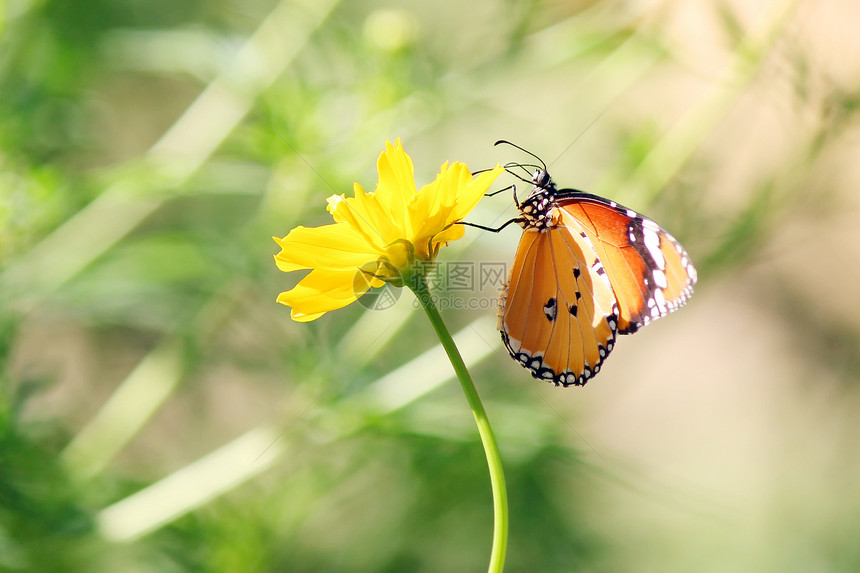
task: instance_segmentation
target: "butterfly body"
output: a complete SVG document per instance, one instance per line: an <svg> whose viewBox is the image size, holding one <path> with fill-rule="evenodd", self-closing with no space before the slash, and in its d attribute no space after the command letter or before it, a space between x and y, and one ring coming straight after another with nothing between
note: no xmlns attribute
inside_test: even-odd
<svg viewBox="0 0 860 573"><path fill-rule="evenodd" d="M610 200L572 189L558 189L545 169L538 169L532 176L533 189L527 198L517 205L521 215L514 219L523 229L523 235L499 300L498 327L508 352L536 378L564 386L583 385L596 374L615 345L617 335L633 333L646 324L679 308L690 298L697 274L683 248L675 239L651 220Z"/></svg>

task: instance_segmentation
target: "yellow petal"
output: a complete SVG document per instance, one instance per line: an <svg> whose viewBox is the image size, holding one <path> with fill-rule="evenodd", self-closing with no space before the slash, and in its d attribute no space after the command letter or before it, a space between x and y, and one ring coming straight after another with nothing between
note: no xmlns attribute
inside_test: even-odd
<svg viewBox="0 0 860 573"><path fill-rule="evenodd" d="M403 231L404 236L410 236L411 230L405 207L417 192L414 179L414 167L411 159L404 151L399 137L393 146L390 142L386 142L386 149L380 156L377 163L379 177L375 193L380 205L388 217L395 226Z"/></svg>
<svg viewBox="0 0 860 573"><path fill-rule="evenodd" d="M333 269L356 269L365 263L376 259L380 253L367 243L357 231L344 222L313 228L300 226L294 229L283 239L274 238L282 250L275 258L278 268L286 273L295 270L314 268Z"/></svg>
<svg viewBox="0 0 860 573"><path fill-rule="evenodd" d="M328 198L328 209L336 221L344 222L361 234L365 242L371 245L378 250L382 250L393 241L402 236L402 230L394 225L374 194L364 193L360 186L356 184L355 189L355 197L346 198L342 195L334 195Z"/></svg>
<svg viewBox="0 0 860 573"><path fill-rule="evenodd" d="M309 274L292 289L278 295L277 302L292 307L291 317L298 321L309 321L317 318L326 312L341 308L357 300L370 286L371 279L367 279L359 270L332 270L316 269Z"/></svg>
<svg viewBox="0 0 860 573"><path fill-rule="evenodd" d="M422 221L416 227L415 239L416 249L422 254L431 253L451 241L461 238L464 233L462 226L454 224L462 220L477 204L495 179L504 170L499 166L474 178L465 164L455 162L448 167L447 163L442 165L439 176L433 183L422 188L417 199L410 206L410 215L414 221ZM432 241L428 248L427 241ZM429 195L423 198L424 192Z"/></svg>
<svg viewBox="0 0 860 573"><path fill-rule="evenodd" d="M294 321L299 322L309 322L317 319L323 316L326 313L307 314L299 313L294 310L291 313L291 317Z"/></svg>
<svg viewBox="0 0 860 573"><path fill-rule="evenodd" d="M443 164L441 171L433 182L422 187L407 206L408 216L411 222L412 238L427 236L439 231L435 215L439 212L441 195L440 190L444 185L447 164Z"/></svg>
<svg viewBox="0 0 860 573"><path fill-rule="evenodd" d="M360 219L373 227L376 232L376 236L383 244L387 245L403 236L403 230L389 216L386 208L382 203L376 193L364 193L359 186L355 193L355 199L347 199L347 204Z"/></svg>
<svg viewBox="0 0 860 573"><path fill-rule="evenodd" d="M466 184L459 187L457 195L451 215L451 219L458 221L463 219L473 209L486 193L490 186L495 180L504 170L501 166L497 165L493 169L482 173Z"/></svg>
<svg viewBox="0 0 860 573"><path fill-rule="evenodd" d="M472 181L472 175L464 164L455 161L446 171L444 163L440 174L441 178L438 187L435 192L437 198L435 210L431 213L437 228L433 231L433 235L440 233L447 227L459 219L451 215L457 207L459 198L467 187ZM476 201L466 208L460 210L465 214L469 212L478 203ZM425 235L429 229L429 225L425 229Z"/></svg>
<svg viewBox="0 0 860 573"><path fill-rule="evenodd" d="M463 225L457 224L451 224L448 228L433 236L433 246L439 245L443 246L448 243L462 238L465 233L465 229Z"/></svg>
<svg viewBox="0 0 860 573"><path fill-rule="evenodd" d="M425 259L432 259L435 254L433 244L437 243L436 238L439 234L445 231L448 224L446 214L449 209L444 209L427 217L413 241L417 257Z"/></svg>

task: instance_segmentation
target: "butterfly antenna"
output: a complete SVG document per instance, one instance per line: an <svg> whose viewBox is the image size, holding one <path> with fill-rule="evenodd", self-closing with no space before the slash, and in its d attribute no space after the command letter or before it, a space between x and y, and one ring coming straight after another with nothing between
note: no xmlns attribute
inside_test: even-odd
<svg viewBox="0 0 860 573"><path fill-rule="evenodd" d="M511 168L521 168L526 175L524 179L521 177L519 177L528 183L533 183L533 171L530 169L535 169L540 170L542 167L536 164L521 163L515 162L510 162L502 166L511 174Z"/></svg>
<svg viewBox="0 0 860 573"><path fill-rule="evenodd" d="M529 168L540 169L543 167L537 164L519 163L512 162L507 165L512 166L517 166L523 168Z"/></svg>
<svg viewBox="0 0 860 573"><path fill-rule="evenodd" d="M472 177L473 176L483 173L491 171L495 168L484 168L486 169L482 169L471 172Z"/></svg>
<svg viewBox="0 0 860 573"><path fill-rule="evenodd" d="M528 184L533 184L533 181L530 176L531 174L525 168L523 165L516 163L508 163L502 167L510 174ZM518 167L524 169L529 177L524 177L511 169Z"/></svg>
<svg viewBox="0 0 860 573"><path fill-rule="evenodd" d="M544 171L547 171L547 167L543 160L535 154L527 150L522 147L511 142L507 140L499 140L494 143L494 147L500 144L506 144L518 149L523 152L535 158L541 165Z"/></svg>

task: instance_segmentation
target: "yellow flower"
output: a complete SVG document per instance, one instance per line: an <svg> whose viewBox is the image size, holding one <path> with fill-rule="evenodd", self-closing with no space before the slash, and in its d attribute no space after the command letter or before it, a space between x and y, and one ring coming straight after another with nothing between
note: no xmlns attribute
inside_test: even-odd
<svg viewBox="0 0 860 573"><path fill-rule="evenodd" d="M416 262L432 262L442 246L463 236L464 226L453 224L462 220L477 204L494 180L503 170L500 166L474 177L464 163L443 164L435 180L417 191L414 179L414 166L398 139L393 146L389 141L377 162L379 177L375 192L365 192L357 182L354 186L354 198L336 194L328 198L328 208L335 223L315 228L297 227L282 239L274 238L282 250L274 257L278 268L286 272L311 269L310 273L291 290L280 293L277 302L292 307L291 318L302 322L314 320L329 311L341 308L355 301L371 287L382 286L386 280L400 285L401 274L411 269Z"/></svg>

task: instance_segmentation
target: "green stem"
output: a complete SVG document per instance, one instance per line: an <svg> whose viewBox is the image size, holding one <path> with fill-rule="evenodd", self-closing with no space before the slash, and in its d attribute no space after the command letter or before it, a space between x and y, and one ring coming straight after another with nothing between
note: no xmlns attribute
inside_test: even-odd
<svg viewBox="0 0 860 573"><path fill-rule="evenodd" d="M474 384L459 351L434 302L423 274L417 272L405 278L405 284L413 291L433 326L442 344L456 373L474 415L489 467L494 511L494 531L490 562L488 569L488 573L501 573L504 569L508 532L508 509L504 475L499 448L488 418Z"/></svg>

